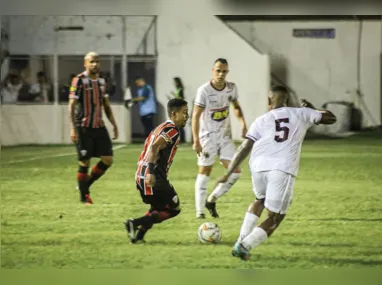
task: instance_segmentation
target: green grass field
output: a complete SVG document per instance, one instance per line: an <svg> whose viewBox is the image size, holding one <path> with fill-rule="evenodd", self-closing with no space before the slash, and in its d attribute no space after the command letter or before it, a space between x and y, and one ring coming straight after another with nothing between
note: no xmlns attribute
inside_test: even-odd
<svg viewBox="0 0 382 285"><path fill-rule="evenodd" d="M202 221L194 219L194 181L197 169L195 156L190 145L181 145L170 172L170 179L179 194L183 206L181 214L176 218L155 226L146 237L147 244L129 245L123 222L126 218L142 215L147 210L135 188L134 175L136 161L141 149L141 144L128 145L115 151L115 163L102 179L92 186L92 195L95 205L86 207L80 204L78 194L75 189L77 164L73 146L33 146L2 148L1 161L1 268L130 268L265 268L351 268L382 267L382 135L330 140L308 140L304 143L299 175L295 185L295 198L287 217L272 237L254 251L250 261L244 262L231 256L231 248L237 237L248 204L254 199L247 161L243 164L243 176L230 192L219 200L218 207L221 218L215 221L222 229L222 242L217 245L201 245L197 239L197 229ZM209 186L209 193L216 178L223 173L222 167L216 163Z"/></svg>

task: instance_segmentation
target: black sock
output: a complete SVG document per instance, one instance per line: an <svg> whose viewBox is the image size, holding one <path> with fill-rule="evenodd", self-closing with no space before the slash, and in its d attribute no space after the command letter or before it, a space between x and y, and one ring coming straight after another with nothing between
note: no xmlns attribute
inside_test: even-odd
<svg viewBox="0 0 382 285"><path fill-rule="evenodd" d="M89 194L88 179L88 167L84 166L79 166L78 172L77 173L77 177L78 185L81 195L81 199L82 201L86 201L85 195Z"/></svg>
<svg viewBox="0 0 382 285"><path fill-rule="evenodd" d="M146 229L147 229L151 228L155 221L156 217L150 214L151 215L146 215L139 218L134 219L133 222L134 226L140 226Z"/></svg>
<svg viewBox="0 0 382 285"><path fill-rule="evenodd" d="M104 174L109 167L109 166L105 164L101 161L99 161L92 169L88 183L89 187Z"/></svg>

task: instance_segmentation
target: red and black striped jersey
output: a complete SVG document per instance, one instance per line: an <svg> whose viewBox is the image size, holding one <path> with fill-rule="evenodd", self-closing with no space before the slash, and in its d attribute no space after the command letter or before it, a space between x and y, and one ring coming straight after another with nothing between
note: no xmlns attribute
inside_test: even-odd
<svg viewBox="0 0 382 285"><path fill-rule="evenodd" d="M144 148L139 157L138 161L138 165L137 174L142 175L141 171L143 166L147 164L148 151L151 145L160 137L164 138L168 144L164 149L160 150L157 160L155 163L155 168L157 173L167 177L169 170L175 156L180 140L179 131L172 121L168 120L157 127L152 131L145 141Z"/></svg>
<svg viewBox="0 0 382 285"><path fill-rule="evenodd" d="M105 93L105 88L106 84L104 78L98 78L94 80L88 77L87 73L83 72L73 78L71 85L69 94L69 98L73 98L78 100L78 107L76 110L76 115L75 122L77 126L87 127L94 128L104 127L105 125L102 116L103 99L108 96Z"/></svg>

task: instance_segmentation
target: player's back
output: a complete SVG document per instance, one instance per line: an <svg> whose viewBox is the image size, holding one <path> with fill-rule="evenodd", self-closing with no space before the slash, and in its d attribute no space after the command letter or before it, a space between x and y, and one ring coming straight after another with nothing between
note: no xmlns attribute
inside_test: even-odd
<svg viewBox="0 0 382 285"><path fill-rule="evenodd" d="M306 108L281 107L270 111L260 117L252 124L248 133L247 137L255 140L255 144L251 154L250 164L253 171L257 172L261 171L278 170L297 176L301 150L301 146L307 131L313 124L318 123L321 119L321 113L312 109Z"/></svg>
<svg viewBox="0 0 382 285"><path fill-rule="evenodd" d="M164 138L168 144L164 149L160 150L156 163L156 171L163 176L166 177L173 161L175 155L177 151L178 145L180 141L179 131L178 129L171 120L167 120L167 121L161 124L154 129L147 138L144 145L144 148L139 157L138 161L138 165L137 174L142 170L142 166L146 166L144 167L147 168L147 160L149 153L149 149L154 142L160 137Z"/></svg>

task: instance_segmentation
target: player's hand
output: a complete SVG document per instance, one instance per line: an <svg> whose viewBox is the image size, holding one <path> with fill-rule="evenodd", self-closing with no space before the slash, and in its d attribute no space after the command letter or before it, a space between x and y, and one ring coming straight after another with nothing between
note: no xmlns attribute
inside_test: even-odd
<svg viewBox="0 0 382 285"><path fill-rule="evenodd" d="M246 137L246 133L247 135L248 130L246 126L245 125L242 129L242 138L245 139Z"/></svg>
<svg viewBox="0 0 382 285"><path fill-rule="evenodd" d="M311 103L305 99L300 99L300 103L301 107L305 107L315 109L313 105Z"/></svg>
<svg viewBox="0 0 382 285"><path fill-rule="evenodd" d="M113 132L114 130L114 134L113 139L114 140L118 139L119 133L118 129L115 125Z"/></svg>
<svg viewBox="0 0 382 285"><path fill-rule="evenodd" d="M78 137L77 133L75 129L71 129L70 132L71 141L74 143L77 143L78 141Z"/></svg>
<svg viewBox="0 0 382 285"><path fill-rule="evenodd" d="M195 141L193 144L193 150L197 153L198 157L201 153L202 155L202 148L199 141Z"/></svg>
<svg viewBox="0 0 382 285"><path fill-rule="evenodd" d="M155 175L151 174L147 174L145 177L145 182L147 186L152 187L155 185L156 180Z"/></svg>

